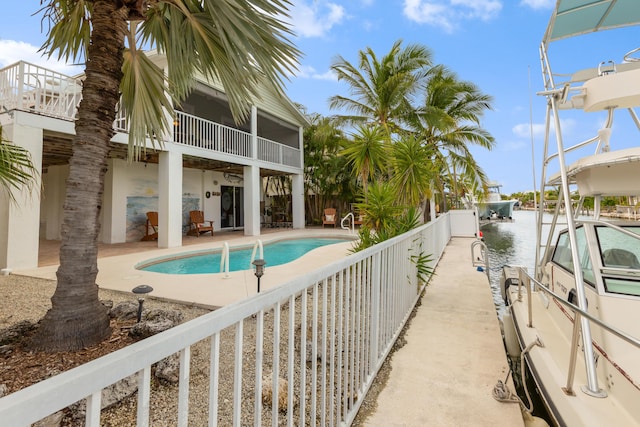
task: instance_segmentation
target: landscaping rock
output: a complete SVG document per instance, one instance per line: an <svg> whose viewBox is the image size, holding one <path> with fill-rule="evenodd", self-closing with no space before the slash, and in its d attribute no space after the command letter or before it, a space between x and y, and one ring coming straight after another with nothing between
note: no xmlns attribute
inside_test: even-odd
<svg viewBox="0 0 640 427"><path fill-rule="evenodd" d="M273 404L273 373L270 373L262 378L262 402L266 407L271 408ZM278 400L277 407L280 412L286 412L288 408L288 382L285 378L278 377Z"/></svg>

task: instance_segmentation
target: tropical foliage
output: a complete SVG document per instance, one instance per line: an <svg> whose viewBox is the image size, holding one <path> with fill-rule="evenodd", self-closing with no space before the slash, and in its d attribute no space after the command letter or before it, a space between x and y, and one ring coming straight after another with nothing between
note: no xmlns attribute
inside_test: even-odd
<svg viewBox="0 0 640 427"><path fill-rule="evenodd" d="M429 199L437 201L445 208L456 205L460 199L470 192L479 197L486 189L487 176L472 156L470 147L474 145L490 150L495 143L493 138L480 124L484 112L491 108L491 97L481 92L473 83L461 80L444 65L433 65L431 52L424 46L413 44L403 47L402 41L396 41L386 55L378 56L370 47L360 51L356 66L340 56L331 67L340 82L345 82L350 96L336 95L330 98L330 107L341 110L336 119L343 125L350 126L341 154L358 179L361 190L356 206L364 218L364 226L360 231L361 243L360 248L403 232L408 216L426 214Z"/></svg>
<svg viewBox="0 0 640 427"><path fill-rule="evenodd" d="M4 189L8 195L10 200L15 201L15 196L14 192L26 188L31 190L38 172L33 165L29 151L19 146L13 144L4 138L3 128L0 125L0 187Z"/></svg>

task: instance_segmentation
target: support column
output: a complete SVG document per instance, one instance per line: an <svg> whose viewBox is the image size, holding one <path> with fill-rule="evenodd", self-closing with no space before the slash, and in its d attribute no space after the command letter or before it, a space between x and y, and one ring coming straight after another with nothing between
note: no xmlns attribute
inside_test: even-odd
<svg viewBox="0 0 640 427"><path fill-rule="evenodd" d="M257 160L258 156L258 136L257 131L258 127L257 110L256 106L252 105L251 108L251 124L250 122L251 130L252 152L252 158Z"/></svg>
<svg viewBox="0 0 640 427"><path fill-rule="evenodd" d="M305 229L305 217L304 194L304 181L303 174L297 174L292 176L292 216L292 225L294 229Z"/></svg>
<svg viewBox="0 0 640 427"><path fill-rule="evenodd" d="M182 221L182 202L183 164L182 153L171 150L170 144L168 144L170 151L166 151L160 152L159 157L158 189L159 193L158 220L158 246L163 248L178 247L182 245L183 228Z"/></svg>
<svg viewBox="0 0 640 427"><path fill-rule="evenodd" d="M244 190L244 234L248 236L260 236L260 190L261 186L259 168L258 166L244 166L243 170Z"/></svg>
<svg viewBox="0 0 640 427"><path fill-rule="evenodd" d="M38 266L39 233L40 229L40 208L42 177L42 155L43 133L42 129L20 124L19 112L15 112L14 123L4 126L3 130L5 138L26 149L31 153L31 160L38 173L30 189L14 190L15 201L10 201L8 193L0 188L0 269L5 269L13 270L25 268L34 268Z"/></svg>

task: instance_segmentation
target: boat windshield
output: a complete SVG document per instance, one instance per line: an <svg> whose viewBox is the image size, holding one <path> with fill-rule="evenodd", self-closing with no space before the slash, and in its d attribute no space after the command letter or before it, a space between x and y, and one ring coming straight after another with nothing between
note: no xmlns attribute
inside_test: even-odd
<svg viewBox="0 0 640 427"><path fill-rule="evenodd" d="M592 264L589 255L584 226L576 228L576 235L581 268L584 280L590 285L595 287L594 273L592 268ZM571 254L569 234L565 231L559 235L552 261L554 262L573 274L574 272L574 268Z"/></svg>
<svg viewBox="0 0 640 427"><path fill-rule="evenodd" d="M639 235L638 239L613 228L602 226L597 226L596 230L600 251L601 259L603 267L603 279L606 291L612 293L628 295L640 296L640 226L633 226L623 227L627 230Z"/></svg>

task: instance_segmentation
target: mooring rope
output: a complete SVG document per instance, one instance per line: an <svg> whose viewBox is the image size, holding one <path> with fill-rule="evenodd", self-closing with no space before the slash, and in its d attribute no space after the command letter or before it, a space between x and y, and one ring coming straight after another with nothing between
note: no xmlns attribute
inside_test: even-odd
<svg viewBox="0 0 640 427"><path fill-rule="evenodd" d="M530 414L533 412L533 405L525 379L525 367L524 356L535 346L545 347L537 337L536 340L530 343L521 353L520 358L521 378L524 389L529 405L526 405L519 396L511 391L506 383L508 378L511 373L511 368L509 371L504 381L499 380L493 390L493 397L498 401L506 403L519 403L524 410Z"/></svg>

